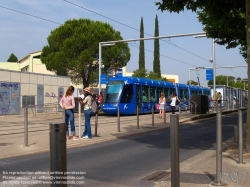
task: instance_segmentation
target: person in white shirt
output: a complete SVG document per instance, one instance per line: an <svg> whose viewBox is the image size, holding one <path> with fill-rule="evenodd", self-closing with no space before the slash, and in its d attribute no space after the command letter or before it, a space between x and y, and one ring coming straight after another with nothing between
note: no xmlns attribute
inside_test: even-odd
<svg viewBox="0 0 250 187"><path fill-rule="evenodd" d="M165 95L164 93L161 93L161 95L159 99L160 109L160 110L159 114L160 118L165 118L163 116L165 111L164 110L164 105L166 104L166 100Z"/></svg>
<svg viewBox="0 0 250 187"><path fill-rule="evenodd" d="M171 101L170 106L171 106L172 114L176 114L175 113L176 102L178 99L179 103L181 103L179 99L180 98L178 98L176 93L173 93L171 97Z"/></svg>

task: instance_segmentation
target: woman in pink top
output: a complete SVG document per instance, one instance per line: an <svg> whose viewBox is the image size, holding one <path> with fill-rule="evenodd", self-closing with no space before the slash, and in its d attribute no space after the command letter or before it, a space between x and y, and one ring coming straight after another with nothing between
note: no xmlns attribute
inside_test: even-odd
<svg viewBox="0 0 250 187"><path fill-rule="evenodd" d="M71 132L73 136L73 140L78 140L78 139L75 135L74 115L73 109L75 108L75 103L73 95L74 91L74 87L72 86L70 86L67 90L65 95L61 98L60 102L60 106L65 110L65 115L66 135L66 139L69 140L69 135L68 126L69 120L70 122L71 128Z"/></svg>

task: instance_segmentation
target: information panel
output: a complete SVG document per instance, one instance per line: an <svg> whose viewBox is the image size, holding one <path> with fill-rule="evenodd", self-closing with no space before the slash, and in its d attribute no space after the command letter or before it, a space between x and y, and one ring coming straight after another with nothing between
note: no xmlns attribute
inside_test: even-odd
<svg viewBox="0 0 250 187"><path fill-rule="evenodd" d="M38 114L40 112L44 112L44 85L37 85L37 110Z"/></svg>
<svg viewBox="0 0 250 187"><path fill-rule="evenodd" d="M0 114L5 114L3 115L10 114L20 114L21 109L20 108L20 92L21 88L20 83L6 82L0 82Z"/></svg>

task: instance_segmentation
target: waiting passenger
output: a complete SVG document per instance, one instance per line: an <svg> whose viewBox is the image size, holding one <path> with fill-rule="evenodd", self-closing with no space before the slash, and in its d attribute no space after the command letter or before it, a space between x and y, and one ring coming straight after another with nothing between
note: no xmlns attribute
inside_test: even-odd
<svg viewBox="0 0 250 187"><path fill-rule="evenodd" d="M173 93L171 97L171 101L170 106L171 106L172 114L175 114L176 101L179 101L179 103L181 103L178 97L177 98L177 94L175 93Z"/></svg>
<svg viewBox="0 0 250 187"><path fill-rule="evenodd" d="M160 109L159 115L161 119L162 117L163 119L164 112L165 114L164 107L165 103L166 105L166 101L165 94L163 93L161 93L161 95L159 99Z"/></svg>
<svg viewBox="0 0 250 187"><path fill-rule="evenodd" d="M147 102L147 98L145 94L143 92L143 99L142 97L143 101L143 102Z"/></svg>

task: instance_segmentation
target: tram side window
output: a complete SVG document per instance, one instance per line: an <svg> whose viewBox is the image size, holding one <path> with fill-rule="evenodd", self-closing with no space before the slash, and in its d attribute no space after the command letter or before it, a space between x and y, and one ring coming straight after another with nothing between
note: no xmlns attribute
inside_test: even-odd
<svg viewBox="0 0 250 187"><path fill-rule="evenodd" d="M169 88L164 88L164 92L166 100L169 101L170 99L170 93Z"/></svg>
<svg viewBox="0 0 250 187"><path fill-rule="evenodd" d="M198 91L198 95L202 95L202 91Z"/></svg>
<svg viewBox="0 0 250 187"><path fill-rule="evenodd" d="M181 101L187 101L188 99L188 90L184 89L180 89L180 96L179 97Z"/></svg>
<svg viewBox="0 0 250 187"><path fill-rule="evenodd" d="M156 87L154 87L150 86L150 102L156 102Z"/></svg>
<svg viewBox="0 0 250 187"><path fill-rule="evenodd" d="M177 95L175 88L170 88L170 92L169 97L170 99L170 96L174 93L176 93Z"/></svg>
<svg viewBox="0 0 250 187"><path fill-rule="evenodd" d="M149 90L149 86L142 86L142 102L148 102Z"/></svg>
<svg viewBox="0 0 250 187"><path fill-rule="evenodd" d="M121 99L120 103L130 103L132 99L133 95L133 85L131 84L125 84L122 92Z"/></svg>

